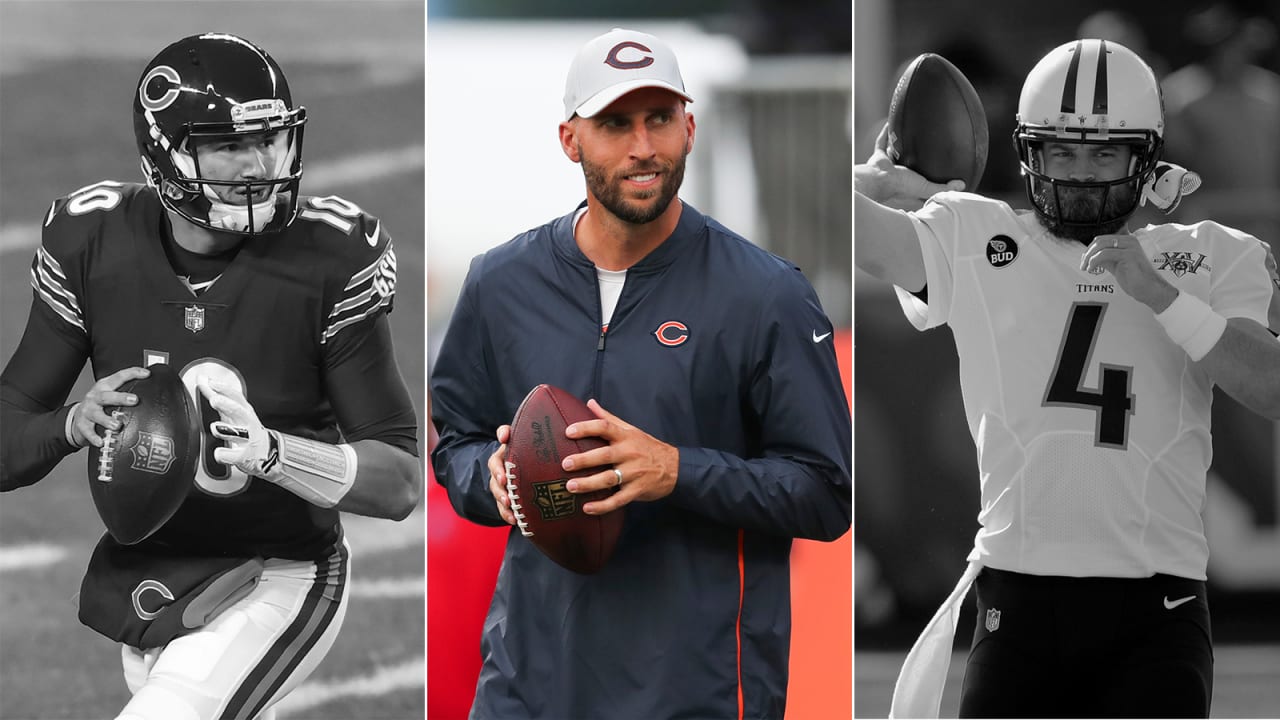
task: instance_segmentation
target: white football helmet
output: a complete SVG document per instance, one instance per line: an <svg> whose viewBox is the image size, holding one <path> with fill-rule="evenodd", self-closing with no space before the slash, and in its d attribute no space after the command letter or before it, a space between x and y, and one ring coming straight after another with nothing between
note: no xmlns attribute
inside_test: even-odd
<svg viewBox="0 0 1280 720"><path fill-rule="evenodd" d="M1118 43L1095 39L1080 39L1059 46L1042 58L1028 74L1019 101L1014 140L1029 198L1035 210L1050 228L1076 228L1084 238L1092 227L1098 234L1115 231L1137 208L1143 184L1155 169L1163 146L1164 110L1160 87L1153 71L1138 55ZM1052 178L1044 174L1040 149L1049 141L1096 144L1119 144L1131 146L1132 158L1128 176L1112 181L1076 181ZM1061 217L1061 190L1097 192L1099 196L1097 216L1086 218Z"/></svg>

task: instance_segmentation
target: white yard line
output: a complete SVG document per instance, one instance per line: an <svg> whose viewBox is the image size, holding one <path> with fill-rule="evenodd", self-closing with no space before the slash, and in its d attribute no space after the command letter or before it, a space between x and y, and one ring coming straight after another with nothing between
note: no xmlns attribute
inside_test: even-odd
<svg viewBox="0 0 1280 720"><path fill-rule="evenodd" d="M47 543L30 543L20 545L0 546L0 572L8 572L43 568L61 561L68 553L64 547Z"/></svg>
<svg viewBox="0 0 1280 720"><path fill-rule="evenodd" d="M306 683L289 693L281 702L274 706L281 717L296 717L301 713L334 700L350 697L368 697L384 695L392 692L422 688L425 684L425 659L418 657L397 665L380 668L368 675L330 682L316 681Z"/></svg>
<svg viewBox="0 0 1280 720"><path fill-rule="evenodd" d="M425 163L425 149L421 144L387 150L380 150L357 154L326 162L317 162L305 168L303 186L305 194L314 195L331 193L336 189L370 182L388 177L422 170ZM0 227L0 255L18 251L30 251L38 245L40 240L40 227L37 222L6 224ZM30 209L30 214L34 215L46 211L47 207Z"/></svg>

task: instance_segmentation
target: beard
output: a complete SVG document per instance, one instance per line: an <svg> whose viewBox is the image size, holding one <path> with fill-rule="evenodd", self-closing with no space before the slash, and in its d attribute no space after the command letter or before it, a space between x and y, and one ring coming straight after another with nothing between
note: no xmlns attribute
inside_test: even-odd
<svg viewBox="0 0 1280 720"><path fill-rule="evenodd" d="M1130 183L1099 189L1065 187L1058 190L1048 183L1040 183L1037 191L1038 205L1045 210L1040 217L1050 233L1059 238L1076 241L1086 246L1092 243L1095 236L1115 233L1122 229L1135 209L1136 188Z"/></svg>
<svg viewBox="0 0 1280 720"><path fill-rule="evenodd" d="M649 223L656 219L666 211L682 184L688 152L683 152L678 159L670 163L655 161L643 162L619 171L610 176L605 169L589 160L579 144L578 149L588 190L609 212L625 222L638 225ZM660 173L661 181L657 187L647 189L629 198L624 196L622 187L627 176L651 172Z"/></svg>

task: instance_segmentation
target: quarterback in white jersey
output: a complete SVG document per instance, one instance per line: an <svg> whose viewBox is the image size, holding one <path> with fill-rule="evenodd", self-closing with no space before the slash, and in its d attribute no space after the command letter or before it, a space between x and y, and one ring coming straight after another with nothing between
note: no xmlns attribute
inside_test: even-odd
<svg viewBox="0 0 1280 720"><path fill-rule="evenodd" d="M950 324L961 361L960 379L970 431L980 451L981 524L970 559L989 567L1041 575L1139 577L1160 573L1204 580L1208 553L1200 515L1211 456L1210 415L1212 377L1171 339L1147 306L1129 296L1109 273L1081 269L1081 244L1052 236L1032 211L1015 212L1007 204L970 194L950 192L935 196L911 218L924 256L928 304L899 288L903 308L918 329ZM1136 248L1169 284L1208 303L1220 315L1264 324L1272 287L1259 240L1210 221L1189 226L1151 225L1133 232Z"/></svg>
<svg viewBox="0 0 1280 720"><path fill-rule="evenodd" d="M1055 48L1030 71L1021 94L1015 138L1031 210L1016 211L1006 203L959 191L963 183L935 184L890 160L884 134L870 162L855 169L855 262L865 271L895 285L903 310L918 330L949 324L957 346L966 417L977 449L981 488L980 524L966 574L903 664L890 716L936 716L956 615L971 583L977 587L979 615L961 699L960 716L1208 716L1212 685L1212 653L1205 582L1208 551L1201 516L1211 455L1210 408L1214 384L1264 417L1280 418L1280 346L1266 328L1275 286L1259 239L1212 222L1129 228L1129 219L1142 201L1170 210L1199 183L1193 172L1160 161L1164 128L1163 106L1154 72L1135 54L1112 41L1080 40ZM912 213L890 208L905 203L926 201Z"/></svg>

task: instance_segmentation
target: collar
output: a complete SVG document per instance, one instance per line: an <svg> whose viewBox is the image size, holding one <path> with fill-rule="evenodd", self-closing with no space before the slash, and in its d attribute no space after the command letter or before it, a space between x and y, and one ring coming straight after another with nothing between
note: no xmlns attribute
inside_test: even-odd
<svg viewBox="0 0 1280 720"><path fill-rule="evenodd" d="M646 256L628 269L628 273L643 273L659 270L669 265L693 244L705 238L707 230L707 218L689 203L682 200L683 207L678 224L670 236ZM578 212L587 205L584 199L574 210L551 222L552 242L557 254L572 264L594 268L594 264L582 253L574 237L574 225Z"/></svg>

